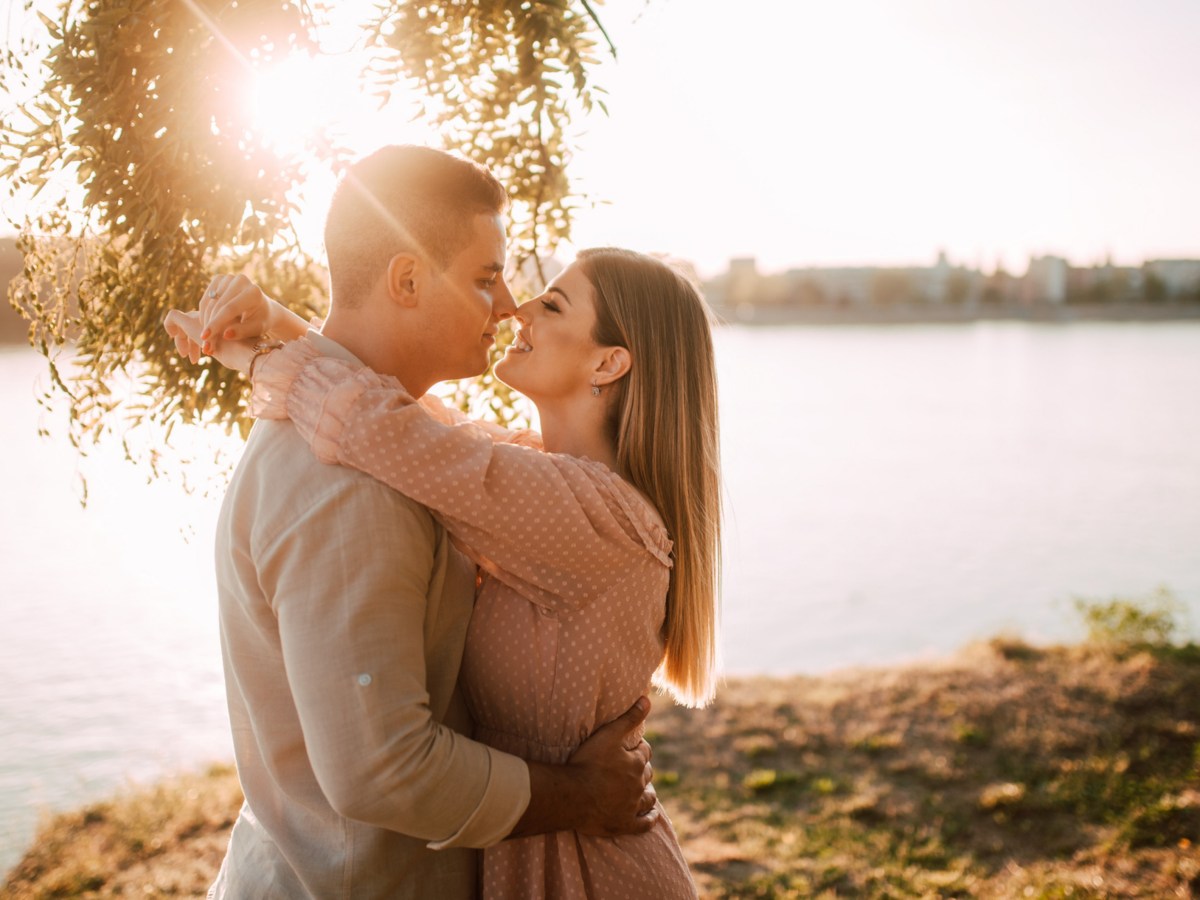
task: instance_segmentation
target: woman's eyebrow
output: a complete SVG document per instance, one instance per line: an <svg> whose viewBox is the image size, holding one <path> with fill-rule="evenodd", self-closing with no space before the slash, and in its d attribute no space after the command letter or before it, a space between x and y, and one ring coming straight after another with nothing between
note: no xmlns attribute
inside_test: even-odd
<svg viewBox="0 0 1200 900"><path fill-rule="evenodd" d="M553 292L559 294L568 304L573 305L573 304L570 298L561 288L554 286L546 288L545 292L548 293Z"/></svg>

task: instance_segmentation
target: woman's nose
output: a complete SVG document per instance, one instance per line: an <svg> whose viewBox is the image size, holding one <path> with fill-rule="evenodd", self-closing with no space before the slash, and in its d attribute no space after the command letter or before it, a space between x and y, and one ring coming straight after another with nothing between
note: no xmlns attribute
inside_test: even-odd
<svg viewBox="0 0 1200 900"><path fill-rule="evenodd" d="M531 299L517 306L513 315L514 318L523 325L528 325L535 310L535 300Z"/></svg>

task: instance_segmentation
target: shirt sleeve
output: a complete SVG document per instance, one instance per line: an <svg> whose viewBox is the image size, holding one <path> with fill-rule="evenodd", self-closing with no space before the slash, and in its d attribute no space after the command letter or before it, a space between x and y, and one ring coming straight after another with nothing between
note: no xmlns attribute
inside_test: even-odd
<svg viewBox="0 0 1200 900"><path fill-rule="evenodd" d="M434 418L394 379L297 347L298 341L266 358L256 374L254 406L260 415L289 416L320 459L359 469L432 510L452 533L457 544L486 571L533 602L549 607L586 601L611 587L615 574L637 564L670 565L670 540L649 505L608 468L596 462L497 441L468 421L453 425Z"/></svg>
<svg viewBox="0 0 1200 900"><path fill-rule="evenodd" d="M431 518L412 503L367 478L339 479L302 517L262 544L258 557L261 582L277 618L284 664L304 737L303 747L324 795L341 815L445 846L484 847L506 837L530 801L528 768L522 760L475 742L433 720L425 680L425 618L437 536Z"/></svg>

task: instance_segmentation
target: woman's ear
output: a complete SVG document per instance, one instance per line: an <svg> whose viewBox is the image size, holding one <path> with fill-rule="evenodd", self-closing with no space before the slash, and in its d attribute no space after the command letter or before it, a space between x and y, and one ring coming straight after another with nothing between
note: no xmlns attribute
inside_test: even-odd
<svg viewBox="0 0 1200 900"><path fill-rule="evenodd" d="M420 275L420 262L413 254L401 253L392 257L388 264L386 275L386 284L389 298L403 306L414 307L417 301L417 285Z"/></svg>
<svg viewBox="0 0 1200 900"><path fill-rule="evenodd" d="M594 383L601 386L613 383L623 377L631 370L632 360L629 350L623 347L616 346L606 348L599 364L594 371Z"/></svg>

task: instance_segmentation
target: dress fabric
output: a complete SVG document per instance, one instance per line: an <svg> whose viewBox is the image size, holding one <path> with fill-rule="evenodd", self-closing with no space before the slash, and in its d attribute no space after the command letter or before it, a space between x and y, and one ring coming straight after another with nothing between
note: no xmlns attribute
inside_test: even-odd
<svg viewBox="0 0 1200 900"><path fill-rule="evenodd" d="M262 359L257 366L251 411L264 418L290 417L320 460L360 469L425 506L444 524L457 546L479 566L477 598L468 631L460 683L476 725L475 738L496 749L533 761L563 763L595 728L619 716L646 690L664 652L661 635L669 577L671 542L655 509L630 485L598 461L541 451L536 434L480 425L428 398L416 402L397 380L317 353L302 339ZM608 838L561 832L505 841L484 850L481 872L482 898L623 898L665 900L698 896L668 817L661 809L656 826L647 834Z"/></svg>

